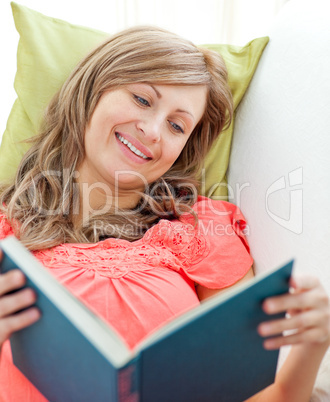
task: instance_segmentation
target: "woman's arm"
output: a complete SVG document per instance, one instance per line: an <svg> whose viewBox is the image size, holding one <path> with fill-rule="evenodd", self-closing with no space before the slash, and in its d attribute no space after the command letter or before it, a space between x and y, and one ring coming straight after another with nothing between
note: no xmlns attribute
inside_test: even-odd
<svg viewBox="0 0 330 402"><path fill-rule="evenodd" d="M275 382L273 384L247 400L246 402L309 402L311 397L318 370L325 353L329 345L297 345L293 346L291 351L284 364L276 376Z"/></svg>
<svg viewBox="0 0 330 402"><path fill-rule="evenodd" d="M199 300L202 301L217 294L224 292L231 289L233 286L237 286L253 278L254 276L254 272L252 266L243 278L242 278L232 286L222 289L210 289L198 284L196 286L196 290Z"/></svg>
<svg viewBox="0 0 330 402"><path fill-rule="evenodd" d="M275 314L281 312L286 312L286 318L262 323L257 330L261 336L273 337L264 341L264 347L268 349L277 349L285 345L293 345L290 353L277 375L274 383L248 400L248 402L309 402L320 364L330 344L330 314L329 297L317 278L313 277L304 276L291 280L291 292L284 295L266 299L263 305L264 311L268 314ZM196 290L201 301L225 290L213 290L197 285ZM252 267L245 276L238 282L234 286L252 278L253 272Z"/></svg>

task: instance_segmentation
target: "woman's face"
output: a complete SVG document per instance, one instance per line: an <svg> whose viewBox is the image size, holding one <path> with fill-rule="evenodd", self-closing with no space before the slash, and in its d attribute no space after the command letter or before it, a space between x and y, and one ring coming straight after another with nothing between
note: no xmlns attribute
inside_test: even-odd
<svg viewBox="0 0 330 402"><path fill-rule="evenodd" d="M95 186L99 184L108 195L114 192L137 190L143 190L146 184L153 182L165 173L173 164L180 154L195 127L205 111L207 90L205 86L183 86L143 84L138 83L121 87L104 93L97 105L85 133L85 150L86 156L79 169L79 182Z"/></svg>

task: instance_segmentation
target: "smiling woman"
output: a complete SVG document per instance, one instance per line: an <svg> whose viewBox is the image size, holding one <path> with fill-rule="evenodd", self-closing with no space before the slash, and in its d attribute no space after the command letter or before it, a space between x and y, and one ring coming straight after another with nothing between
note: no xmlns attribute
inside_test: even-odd
<svg viewBox="0 0 330 402"><path fill-rule="evenodd" d="M94 50L78 64L48 107L42 132L23 160L19 172L20 187L28 192L12 187L3 194L3 201L18 219L22 219L33 203L36 213L33 220L21 234L21 241L30 248L54 246L64 241L97 241L107 233L92 229L104 219L107 227L113 222L111 233L129 240L140 239L146 231L162 217L178 218L195 203L197 195L197 177L204 159L212 144L224 127L229 124L232 113L232 99L228 84L226 67L220 55L210 50L195 47L192 43L162 29L149 27L137 27L122 32L113 36ZM120 141L119 136L128 142L148 158L142 158ZM16 197L20 198L20 206L26 206L15 211L10 209ZM48 214L56 209L61 214ZM130 212L119 210L129 206ZM43 190L46 186L50 189L46 194ZM118 210L114 217L113 208Z"/></svg>

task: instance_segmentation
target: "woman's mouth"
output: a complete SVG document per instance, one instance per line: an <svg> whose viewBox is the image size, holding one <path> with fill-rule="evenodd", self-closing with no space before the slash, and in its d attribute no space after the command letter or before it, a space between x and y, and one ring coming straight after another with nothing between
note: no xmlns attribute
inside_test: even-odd
<svg viewBox="0 0 330 402"><path fill-rule="evenodd" d="M152 158L146 155L140 150L136 148L133 144L123 137L117 132L115 134L118 140L128 148L129 148L131 152L132 152L136 155L146 160L151 160Z"/></svg>

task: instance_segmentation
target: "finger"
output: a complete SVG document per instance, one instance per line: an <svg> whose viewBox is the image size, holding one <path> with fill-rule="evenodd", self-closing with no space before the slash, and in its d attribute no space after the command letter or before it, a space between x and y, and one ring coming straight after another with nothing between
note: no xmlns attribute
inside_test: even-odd
<svg viewBox="0 0 330 402"><path fill-rule="evenodd" d="M33 290L29 288L27 288L16 292L12 294L1 297L0 302L0 318L5 317L30 306L36 301L36 296Z"/></svg>
<svg viewBox="0 0 330 402"><path fill-rule="evenodd" d="M21 288L25 284L26 280L25 276L20 270L16 269L0 275L0 296L17 289Z"/></svg>
<svg viewBox="0 0 330 402"><path fill-rule="evenodd" d="M5 318L1 320L0 331L0 344L10 337L12 333L27 327L36 322L40 318L41 314L39 310L35 307L31 307L31 308L19 313Z"/></svg>
<svg viewBox="0 0 330 402"><path fill-rule="evenodd" d="M301 313L301 310L297 309L289 309L288 311L287 309L286 316L289 318Z"/></svg>
<svg viewBox="0 0 330 402"><path fill-rule="evenodd" d="M325 328L312 328L306 331L293 333L293 334L266 339L263 344L265 348L269 350L278 349L283 346L305 343L315 344L320 343L327 342L329 341L329 337L328 333Z"/></svg>
<svg viewBox="0 0 330 402"><path fill-rule="evenodd" d="M316 277L311 275L297 275L295 276L290 278L290 286L295 289L307 290L315 288L321 286L320 280Z"/></svg>
<svg viewBox="0 0 330 402"><path fill-rule="evenodd" d="M286 331L290 331L295 330L301 332L307 328L320 327L327 327L328 319L328 313L327 309L322 309L318 310L309 310L305 312L286 318L277 320L269 321L261 323L258 327L258 331L261 336L274 336L282 333Z"/></svg>
<svg viewBox="0 0 330 402"><path fill-rule="evenodd" d="M300 311L304 309L320 308L320 307L329 305L329 297L323 288L316 288L300 293L288 293L284 295L279 296L266 299L263 303L263 310L268 314L274 314L294 310L298 310Z"/></svg>

